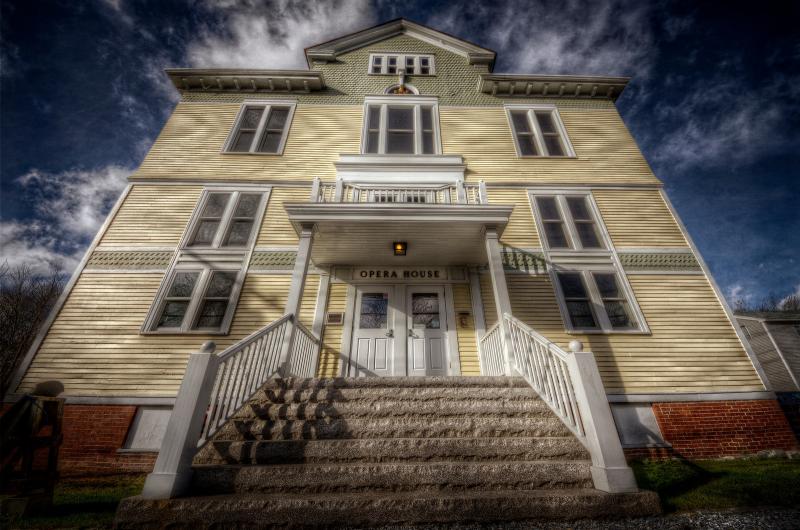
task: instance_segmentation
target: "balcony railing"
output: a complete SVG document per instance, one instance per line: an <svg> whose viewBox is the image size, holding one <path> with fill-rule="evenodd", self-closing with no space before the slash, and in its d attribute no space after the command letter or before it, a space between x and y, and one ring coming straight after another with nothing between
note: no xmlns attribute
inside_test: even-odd
<svg viewBox="0 0 800 530"><path fill-rule="evenodd" d="M350 184L338 179L335 183L325 182L315 179L311 196L311 202L332 203L375 203L418 204L488 204L484 181L477 184L459 182L455 185L411 185L407 186L395 185Z"/></svg>

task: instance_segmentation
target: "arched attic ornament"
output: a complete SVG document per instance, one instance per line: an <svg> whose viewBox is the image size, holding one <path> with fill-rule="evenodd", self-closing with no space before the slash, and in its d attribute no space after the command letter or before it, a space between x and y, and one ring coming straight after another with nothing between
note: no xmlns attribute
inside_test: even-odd
<svg viewBox="0 0 800 530"><path fill-rule="evenodd" d="M412 85L406 83L406 76L405 69L398 69L398 83L389 87L385 90L385 94L400 95L419 95L418 89Z"/></svg>

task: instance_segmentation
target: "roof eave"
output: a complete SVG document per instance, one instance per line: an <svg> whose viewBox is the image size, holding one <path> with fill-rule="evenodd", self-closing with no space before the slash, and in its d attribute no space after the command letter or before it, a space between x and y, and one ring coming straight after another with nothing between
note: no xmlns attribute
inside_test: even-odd
<svg viewBox="0 0 800 530"><path fill-rule="evenodd" d="M281 93L306 93L324 89L326 85L322 72L311 70L282 70L218 68L214 69L190 68L174 68L165 70L174 86L180 91Z"/></svg>
<svg viewBox="0 0 800 530"><path fill-rule="evenodd" d="M523 97L554 97L578 99L610 99L615 102L629 82L630 77L559 75L496 74L479 74L478 92L495 96L510 97L516 96Z"/></svg>

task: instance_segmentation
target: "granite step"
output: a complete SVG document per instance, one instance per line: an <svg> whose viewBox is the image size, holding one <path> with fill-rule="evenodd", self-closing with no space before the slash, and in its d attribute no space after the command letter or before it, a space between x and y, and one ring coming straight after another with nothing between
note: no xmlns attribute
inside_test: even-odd
<svg viewBox="0 0 800 530"><path fill-rule="evenodd" d="M584 447L573 437L520 437L496 438L417 438L271 441L215 441L205 445L194 459L195 464L218 465L251 464L266 465L311 463L316 464L370 462L378 463L397 462L431 462L450 461L457 462L480 461L571 460L585 460L590 457Z"/></svg>
<svg viewBox="0 0 800 530"><path fill-rule="evenodd" d="M543 489L592 488L590 461L575 461L539 460L533 461L380 463L276 465L254 465L194 466L192 491L201 495L272 493L297 494L360 492L431 491L465 491L476 489L487 491L503 489Z"/></svg>
<svg viewBox="0 0 800 530"><path fill-rule="evenodd" d="M201 530L222 528L231 529L256 529L282 527L358 527L388 525L468 523L499 523L513 521L571 521L587 518L606 518L640 517L661 513L657 495L652 492L609 494L590 489L530 490L513 490L441 492L414 492L367 494L362 493L307 495L224 495L208 497L196 496L165 500L149 500L138 497L127 498L120 503L114 526L120 530L133 530L159 528Z"/></svg>
<svg viewBox="0 0 800 530"><path fill-rule="evenodd" d="M368 388L471 388L529 388L522 377L486 376L433 376L429 377L357 377L315 378L280 378L270 379L263 388L270 389L319 390L323 389Z"/></svg>
<svg viewBox="0 0 800 530"><path fill-rule="evenodd" d="M411 399L399 400L391 398L333 402L278 403L253 400L236 413L233 418L287 419L357 418L384 417L438 417L467 415L477 417L490 416L519 417L536 417L553 414L548 406L541 400L508 400L503 398L489 399L466 399L456 400L443 396L437 399L415 400Z"/></svg>
<svg viewBox="0 0 800 530"><path fill-rule="evenodd" d="M322 403L363 401L368 402L378 402L389 399L397 401L409 400L418 402L451 400L455 401L474 400L503 399L509 401L541 401L540 397L529 387L506 386L500 387L422 387L418 386L408 387L368 387L340 388L334 387L312 388L271 388L267 385L254 395L253 401L264 403Z"/></svg>
<svg viewBox="0 0 800 530"><path fill-rule="evenodd" d="M571 436L570 430L553 414L537 416L485 416L463 415L425 417L421 416L398 417L330 418L307 420L280 419L276 420L250 419L235 419L224 424L212 439L220 441L272 440L298 440L384 438L441 438L521 437L550 437Z"/></svg>

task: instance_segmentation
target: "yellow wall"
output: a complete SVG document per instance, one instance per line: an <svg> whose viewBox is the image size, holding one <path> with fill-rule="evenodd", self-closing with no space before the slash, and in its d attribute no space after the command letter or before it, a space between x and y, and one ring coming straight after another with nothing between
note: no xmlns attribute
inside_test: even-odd
<svg viewBox="0 0 800 530"><path fill-rule="evenodd" d="M21 385L20 391L29 391L39 381L58 380L64 384L66 395L174 396L182 379L189 353L197 350L204 341L213 340L220 351L283 315L291 275L250 274L246 278L229 336L183 335L141 335L139 331L157 291L162 275L150 273L85 273L80 278L49 332ZM319 277L315 275L308 277L300 318L309 327L312 321Z"/></svg>
<svg viewBox="0 0 800 530"><path fill-rule="evenodd" d="M453 284L454 311L455 311L458 346L461 368L461 375L470 376L476 376L480 375L480 367L477 350L477 345L470 293L470 289L468 284ZM460 325L458 316L460 312L470 313L465 326Z"/></svg>
<svg viewBox="0 0 800 530"><path fill-rule="evenodd" d="M326 325L323 332L323 344L317 373L318 377L334 377L339 376L342 345L343 325ZM334 313L338 312L345 313L347 310L346 306L347 284L341 283L331 283L330 288L327 312Z"/></svg>
<svg viewBox="0 0 800 530"><path fill-rule="evenodd" d="M271 192L261 229L258 236L256 246L292 246L297 244L298 240L297 234L289 221L283 206L284 202L308 202L310 194L310 187L274 187Z"/></svg>
<svg viewBox="0 0 800 530"><path fill-rule="evenodd" d="M574 338L584 341L585 349L594 351L607 392L615 393L650 393L763 390L755 371L707 280L701 275L628 275L630 284L652 334L567 334L557 304L553 287L548 276L529 276L521 274L507 274L513 314L563 348ZM489 275L481 275L481 288L486 312L487 328L497 321Z"/></svg>
<svg viewBox="0 0 800 530"><path fill-rule="evenodd" d="M180 102L139 169L132 175L138 178L232 180L310 180L317 175L328 182L335 179L334 163L341 154L359 154L363 111L362 105L316 105L298 104L283 156L221 153L221 149L234 123L240 104L222 103L185 103ZM562 119L577 156L573 159L517 158L504 107L451 107L441 106L440 111L441 137L444 154L463 155L467 164L466 179L472 181L484 179L488 182L593 183L616 183L659 184L637 147L615 108L559 108Z"/></svg>
<svg viewBox="0 0 800 530"><path fill-rule="evenodd" d="M617 248L632 247L688 247L686 240L658 190L600 190L595 189L592 193L614 244Z"/></svg>

